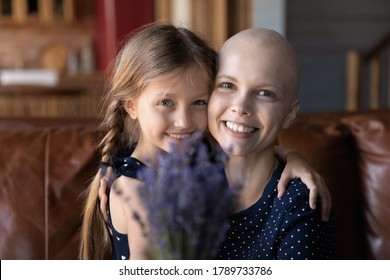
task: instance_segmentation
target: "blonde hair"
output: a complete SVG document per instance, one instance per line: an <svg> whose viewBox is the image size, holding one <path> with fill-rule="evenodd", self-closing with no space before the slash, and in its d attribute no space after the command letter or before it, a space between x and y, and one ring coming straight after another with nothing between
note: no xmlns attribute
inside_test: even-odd
<svg viewBox="0 0 390 280"><path fill-rule="evenodd" d="M151 81L157 77L180 70L189 71L189 73L194 70L199 71L204 79L207 89L211 92L216 72L216 53L197 35L187 29L171 25L154 23L142 27L131 35L116 57L114 67L114 71L103 101L103 107L105 111L101 126L104 136L99 145L101 153L102 162L108 162L110 155L115 155L121 147L134 145L139 139L139 129L138 122L130 117L121 105L127 100L134 100ZM83 222L81 230L80 259L103 259L111 256L111 241L110 234L100 211L100 204L98 194L101 176L98 172L86 192L87 197L83 215Z"/></svg>

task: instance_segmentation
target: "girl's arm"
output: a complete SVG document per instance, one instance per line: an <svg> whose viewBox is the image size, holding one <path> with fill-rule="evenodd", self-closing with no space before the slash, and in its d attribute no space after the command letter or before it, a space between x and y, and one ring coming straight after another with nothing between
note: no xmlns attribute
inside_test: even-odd
<svg viewBox="0 0 390 280"><path fill-rule="evenodd" d="M289 148L282 146L276 146L275 149L276 154L282 159L286 161L286 165L277 187L278 189L278 198L282 197L290 180L294 178L300 178L303 183L310 189L309 202L311 208L315 210L318 196L321 198L321 214L322 220L327 221L329 218L331 206L331 196L324 179L304 158L295 151Z"/></svg>

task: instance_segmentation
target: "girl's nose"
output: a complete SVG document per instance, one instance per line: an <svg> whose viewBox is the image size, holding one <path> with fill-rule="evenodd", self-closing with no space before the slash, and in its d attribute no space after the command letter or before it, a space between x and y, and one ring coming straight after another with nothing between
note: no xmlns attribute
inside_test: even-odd
<svg viewBox="0 0 390 280"><path fill-rule="evenodd" d="M192 127L193 121L193 119L190 110L186 109L185 109L178 111L178 112L175 117L175 126L178 128L188 128Z"/></svg>

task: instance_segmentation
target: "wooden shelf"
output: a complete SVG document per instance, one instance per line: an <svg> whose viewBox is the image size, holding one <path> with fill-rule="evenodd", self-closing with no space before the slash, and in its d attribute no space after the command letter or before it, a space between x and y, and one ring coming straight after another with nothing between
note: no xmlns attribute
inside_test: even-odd
<svg viewBox="0 0 390 280"><path fill-rule="evenodd" d="M26 24L32 21L41 23L50 24L57 22L73 23L75 19L74 0L2 0L0 3L0 22L20 24Z"/></svg>
<svg viewBox="0 0 390 280"><path fill-rule="evenodd" d="M99 103L104 87L104 80L102 75L98 74L94 75L63 76L58 86L53 87L33 86L0 86L0 117L97 117L99 113Z"/></svg>

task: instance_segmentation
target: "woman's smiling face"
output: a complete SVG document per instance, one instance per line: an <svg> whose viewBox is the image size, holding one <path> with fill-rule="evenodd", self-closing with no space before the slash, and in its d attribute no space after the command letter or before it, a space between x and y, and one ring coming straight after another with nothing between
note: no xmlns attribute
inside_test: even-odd
<svg viewBox="0 0 390 280"><path fill-rule="evenodd" d="M209 130L226 152L235 155L242 155L255 154L272 146L281 128L288 127L298 108L295 92L297 86L296 75L293 71L298 71L293 64L292 59L288 57L289 53L283 45L272 46L268 44L263 44L254 39L248 38L244 40L240 38L226 43L220 53L218 70L214 88L209 102L208 113Z"/></svg>

